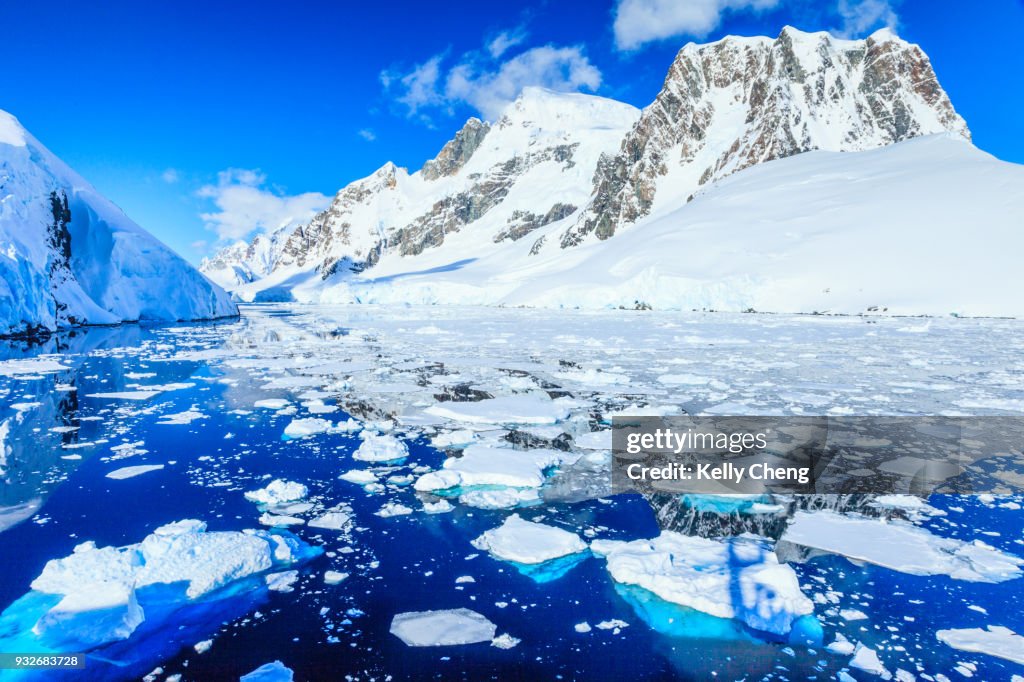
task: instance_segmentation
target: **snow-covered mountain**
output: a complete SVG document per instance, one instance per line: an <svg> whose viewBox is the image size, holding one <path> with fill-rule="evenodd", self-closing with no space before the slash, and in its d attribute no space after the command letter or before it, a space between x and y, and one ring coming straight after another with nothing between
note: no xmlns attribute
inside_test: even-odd
<svg viewBox="0 0 1024 682"><path fill-rule="evenodd" d="M471 259L507 243L524 243L528 250L535 242L534 232L552 224L568 225L567 219L590 199L594 169L601 154L613 152L640 113L634 107L607 99L579 94L562 94L528 87L494 125L473 118L419 171L411 174L389 162L368 177L352 183L337 193L330 207L309 223L269 237L258 237L251 244L234 245L201 264L202 271L215 280L236 290L243 299L302 298L301 290L311 293L338 279L364 271L369 275L382 259L396 257L412 263L419 255L435 252ZM254 284L238 286L232 283L255 280Z"/></svg>
<svg viewBox="0 0 1024 682"><path fill-rule="evenodd" d="M36 140L9 114L0 110L0 336L42 332L84 324L108 324L141 319L164 320L206 319L238 314L229 296L159 241L135 224L119 209Z"/></svg>
<svg viewBox="0 0 1024 682"><path fill-rule="evenodd" d="M680 51L655 101L641 112L604 98L527 89L493 125L472 118L434 159L413 175L391 164L339 191L331 207L308 224L221 252L202 268L245 300L358 301L600 307L611 306L733 310L993 314L1024 314L1024 306L1007 294L1020 276L1009 258L1024 242L1015 227L1024 215L1023 168L998 161L973 147L966 124L953 108L922 50L883 30L859 42L787 28L775 39L729 37L707 45L687 45Z"/></svg>

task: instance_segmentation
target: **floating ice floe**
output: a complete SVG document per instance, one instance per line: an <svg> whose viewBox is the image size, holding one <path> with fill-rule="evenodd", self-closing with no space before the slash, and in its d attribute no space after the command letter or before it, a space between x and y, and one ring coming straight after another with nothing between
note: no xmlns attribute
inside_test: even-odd
<svg viewBox="0 0 1024 682"><path fill-rule="evenodd" d="M122 480L131 478L154 471L161 470L165 467L162 463L155 465L142 465L123 467L112 471L106 474L106 477L115 480Z"/></svg>
<svg viewBox="0 0 1024 682"><path fill-rule="evenodd" d="M859 642L855 648L853 657L849 663L850 667L858 669L872 675L881 677L884 679L891 679L892 675L880 660L875 650Z"/></svg>
<svg viewBox="0 0 1024 682"><path fill-rule="evenodd" d="M37 357L28 359L16 359L0 361L0 376L15 377L19 375L32 375L53 373L71 369L71 367L61 364L58 360L45 357Z"/></svg>
<svg viewBox="0 0 1024 682"><path fill-rule="evenodd" d="M736 619L756 631L800 639L821 640L821 627L813 616L813 602L801 593L798 580L792 568L779 563L774 553L758 541L746 538L723 541L687 536L671 531L665 531L651 540L622 541L596 540L590 544L592 552L606 559L611 576L618 583L638 586L669 602L725 619Z"/></svg>
<svg viewBox="0 0 1024 682"><path fill-rule="evenodd" d="M487 424L552 424L565 419L569 414L568 406L563 402L536 395L517 395L486 399L474 402L456 402L452 401L436 404L425 410L428 414L446 419L468 423Z"/></svg>
<svg viewBox="0 0 1024 682"><path fill-rule="evenodd" d="M373 472L366 470L350 470L340 475L339 479L352 483L363 485L369 484L377 482L377 477Z"/></svg>
<svg viewBox="0 0 1024 682"><path fill-rule="evenodd" d="M479 613L465 608L458 609L400 613L394 617L389 630L407 645L416 647L461 645L494 640L496 632L496 625Z"/></svg>
<svg viewBox="0 0 1024 682"><path fill-rule="evenodd" d="M575 437L573 441L576 446L583 449L592 450L612 450L612 430L601 430L585 433Z"/></svg>
<svg viewBox="0 0 1024 682"><path fill-rule="evenodd" d="M375 513L375 515L385 518L410 514L414 511L410 507L397 503L388 503Z"/></svg>
<svg viewBox="0 0 1024 682"><path fill-rule="evenodd" d="M159 527L140 543L119 547L98 547L92 542L81 543L70 556L49 561L31 585L32 591L13 603L0 616L0 649L8 651L85 651L130 637L149 618L172 619L175 610L196 602L231 597L244 590L241 580L304 562L322 552L289 534L273 534L260 530L207 532L205 523L195 520L184 520Z"/></svg>
<svg viewBox="0 0 1024 682"><path fill-rule="evenodd" d="M284 429L284 435L286 439L298 439L332 431L334 424L330 420L314 417L293 419Z"/></svg>
<svg viewBox="0 0 1024 682"><path fill-rule="evenodd" d="M778 551L782 552L787 544L815 552L828 552L912 575L947 575L955 579L976 582L1000 582L1020 577L1024 560L996 549L979 540L969 542L937 536L925 529L900 521L887 522L860 516L824 512L797 512L780 540Z"/></svg>
<svg viewBox="0 0 1024 682"><path fill-rule="evenodd" d="M423 503L423 511L428 514L438 514L451 512L454 510L454 506L446 500L442 499L434 503L426 502Z"/></svg>
<svg viewBox="0 0 1024 682"><path fill-rule="evenodd" d="M249 673L240 677L239 682L293 682L294 678L293 671L284 665L281 661L276 660L263 665Z"/></svg>
<svg viewBox="0 0 1024 682"><path fill-rule="evenodd" d="M1024 637L1005 627L990 625L986 629L976 628L939 630L936 634L938 640L956 649L974 653L982 653L1012 661L1019 664L1024 665Z"/></svg>
<svg viewBox="0 0 1024 682"><path fill-rule="evenodd" d="M208 416L199 411L196 406L192 406L190 409L183 412L171 414L162 415L157 423L161 425L186 425L190 424L194 421L208 418Z"/></svg>
<svg viewBox="0 0 1024 682"><path fill-rule="evenodd" d="M336 509L327 511L309 521L308 526L314 528L321 528L335 530L344 530L351 522L351 509Z"/></svg>
<svg viewBox="0 0 1024 682"><path fill-rule="evenodd" d="M324 571L324 582L331 585L338 584L342 582L349 577L348 573L330 570Z"/></svg>
<svg viewBox="0 0 1024 682"><path fill-rule="evenodd" d="M258 520L261 525L272 527L284 527L294 525L301 525L305 524L305 520L299 517L267 513L263 513Z"/></svg>
<svg viewBox="0 0 1024 682"><path fill-rule="evenodd" d="M302 484L281 479L275 479L264 488L244 493L245 498L252 502L269 506L279 505L302 500L308 496L308 488Z"/></svg>
<svg viewBox="0 0 1024 682"><path fill-rule="evenodd" d="M457 448L466 446L476 441L477 437L475 431L464 429L451 431L439 433L431 439L431 445L435 448L439 449L448 448Z"/></svg>
<svg viewBox="0 0 1024 682"><path fill-rule="evenodd" d="M259 408L277 410L282 409L291 404L289 400L281 398L270 398L266 399L261 399L254 402L254 407Z"/></svg>
<svg viewBox="0 0 1024 682"><path fill-rule="evenodd" d="M498 559L521 564L539 564L569 555L587 551L587 546L576 534L563 529L522 519L518 514L512 514L497 528L487 531L471 542L474 547L487 552Z"/></svg>
<svg viewBox="0 0 1024 682"><path fill-rule="evenodd" d="M505 650L513 648L519 644L521 640L507 633L494 637L491 642L491 646Z"/></svg>
<svg viewBox="0 0 1024 682"><path fill-rule="evenodd" d="M362 442L352 456L354 460L373 462L384 462L402 459L408 456L408 450L405 444L397 438L389 434L379 434L364 429L360 435Z"/></svg>
<svg viewBox="0 0 1024 682"><path fill-rule="evenodd" d="M280 572L267 574L265 577L266 584L269 590L273 591L286 593L294 591L294 584L298 579L298 570L289 570Z"/></svg>
<svg viewBox="0 0 1024 682"><path fill-rule="evenodd" d="M102 392L86 394L85 397L89 398L121 400L146 400L160 393L160 391L154 390L137 390L133 391Z"/></svg>

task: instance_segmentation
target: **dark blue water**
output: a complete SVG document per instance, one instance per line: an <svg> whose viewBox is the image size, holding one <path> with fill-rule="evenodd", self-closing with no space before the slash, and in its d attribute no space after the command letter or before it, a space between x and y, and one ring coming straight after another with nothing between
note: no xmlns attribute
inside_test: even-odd
<svg viewBox="0 0 1024 682"><path fill-rule="evenodd" d="M380 518L373 513L394 496L373 496L336 476L364 464L350 459L359 439L341 433L285 442L281 433L291 418L264 409L237 415L221 370L199 361L152 362L145 348L174 348L176 337L157 328L95 329L33 347L13 343L0 347L0 360L59 352L71 369L33 379L0 377L0 419L12 417L11 403L37 401L43 404L27 414L7 442L13 449L0 499L4 507L38 496L44 505L33 518L0 533L0 610L24 595L48 559L66 556L85 539L103 546L136 543L162 524L186 518L204 519L212 531L258 528L259 510L242 495L277 477L304 483L327 505L350 503L358 525L350 543L333 531L299 526L293 532L328 552L305 565L295 591L286 594L257 589L179 613L165 624L102 653L120 664L92 660L78 679L133 679L157 667L196 680L232 679L277 658L295 671L297 679L500 679L505 680L572 679L832 679L849 658L765 640L731 623L688 612L613 584L602 560L590 556L553 581L540 582L474 549L469 541L501 523L508 513L457 507L453 513ZM797 568L808 595L827 587L842 593L840 607L862 609L870 618L848 624L817 607L829 642L837 631L875 647L891 669L917 659L925 672L950 674L959 661L972 662L978 679L1000 680L1024 670L1000 659L954 651L934 639L935 629L1001 624L1024 632L1021 580L992 585L908 575L825 557ZM398 612L463 607L479 611L522 643L507 651L484 644L438 648L409 648L387 631ZM568 528L603 527L602 537L633 539L659 533L650 508L637 496L521 510L523 516ZM962 506L965 511L928 522L935 533L972 538L975 526L1002 533L984 540L1013 554L1022 554L1020 512L958 498L932 500L933 506ZM192 388L170 391L140 402L86 398L87 393L119 391L134 383L195 382ZM415 440L398 475L421 463L436 469L445 455ZM104 476L115 467L165 463L165 469L118 482ZM195 404L208 417L185 425L159 425L160 415L184 411ZM116 444L141 440L149 452L119 461L105 461ZM617 635L603 629L580 635L572 626L611 619L631 623ZM352 576L338 585L325 585L322 575L329 568ZM207 653L196 654L191 645L213 637L214 645ZM74 450L60 446L106 438L108 442ZM254 393L254 398L295 397L288 391ZM56 435L49 427L78 424L77 432ZM419 510L411 491L397 499ZM125 377L130 372L156 373L139 381ZM57 384L77 386L77 392L56 392ZM456 585L456 578L468 575L476 582ZM349 416L340 412L325 417L343 422ZM207 326L214 335L232 326Z"/></svg>

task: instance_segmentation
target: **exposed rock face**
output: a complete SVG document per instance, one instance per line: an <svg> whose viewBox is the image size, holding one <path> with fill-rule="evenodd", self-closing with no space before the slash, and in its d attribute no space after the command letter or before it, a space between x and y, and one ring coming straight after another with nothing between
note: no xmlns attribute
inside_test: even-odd
<svg viewBox="0 0 1024 682"><path fill-rule="evenodd" d="M618 154L600 159L595 175L593 200L562 238L562 248L574 246L592 234L604 240L621 228L648 214L658 194L686 197L700 187L749 166L811 150L858 151L886 145L920 135L948 131L969 139L967 127L938 83L926 54L883 29L862 41L838 40L826 33L807 34L786 27L777 39L729 37L707 45L688 44L679 52L656 99L624 139Z"/></svg>
<svg viewBox="0 0 1024 682"><path fill-rule="evenodd" d="M477 149L490 129L490 125L474 117L469 119L455 137L444 146L435 158L425 163L421 172L424 179L429 180L435 180L441 177L453 175L462 168Z"/></svg>

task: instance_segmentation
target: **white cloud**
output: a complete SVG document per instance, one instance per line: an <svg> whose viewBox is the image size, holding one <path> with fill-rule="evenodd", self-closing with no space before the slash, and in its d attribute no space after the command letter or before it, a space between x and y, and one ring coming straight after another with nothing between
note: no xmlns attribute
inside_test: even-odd
<svg viewBox="0 0 1024 682"><path fill-rule="evenodd" d="M174 184L178 182L180 178L179 174L177 170L173 168L168 168L161 174L161 178L165 183L170 184Z"/></svg>
<svg viewBox="0 0 1024 682"><path fill-rule="evenodd" d="M312 192L296 195L287 195L266 186L266 176L257 170L229 169L218 173L217 184L209 184L200 188L197 195L212 201L218 210L200 215L206 226L224 240L235 240L244 238L256 231L270 232L287 225L306 221L329 204L331 198L317 192Z"/></svg>
<svg viewBox="0 0 1024 682"><path fill-rule="evenodd" d="M386 90L393 86L400 89L402 94L396 99L407 107L411 113L416 113L420 108L442 104L442 97L438 90L439 80L441 73L440 65L445 55L439 54L418 65L411 71L404 75L389 71L381 71L380 79Z"/></svg>
<svg viewBox="0 0 1024 682"><path fill-rule="evenodd" d="M377 139L376 133L371 129L361 129L356 133L365 140L371 142Z"/></svg>
<svg viewBox="0 0 1024 682"><path fill-rule="evenodd" d="M774 8L781 0L619 0L615 13L615 18L613 27L616 45L621 50L635 50L648 43L681 36L704 38L719 26L725 13L746 10L759 11Z"/></svg>
<svg viewBox="0 0 1024 682"><path fill-rule="evenodd" d="M524 27L519 27L509 31L503 31L489 41L487 45L487 50L492 58L499 58L510 49L523 43L526 39L528 35Z"/></svg>
<svg viewBox="0 0 1024 682"><path fill-rule="evenodd" d="M602 83L602 73L589 60L581 46L559 47L548 45L530 48L506 59L501 58L525 39L525 33L518 29L501 33L486 44L485 49L464 53L450 69L445 66L446 54L437 54L405 75L392 71L381 72L381 81L385 89L395 95L395 99L407 108L408 114L428 121L423 113L423 109L451 110L453 105L463 103L474 107L485 119L496 120L504 108L517 97L525 86L538 86L562 92L595 91Z"/></svg>
<svg viewBox="0 0 1024 682"><path fill-rule="evenodd" d="M841 28L835 31L837 35L848 38L861 36L874 29L885 27L895 30L898 23L898 17L894 8L889 0L839 0L837 11L843 21Z"/></svg>
<svg viewBox="0 0 1024 682"><path fill-rule="evenodd" d="M468 61L459 64L450 71L446 82L445 95L447 100L466 102L475 108L487 119L496 120L504 108L527 86L539 86L558 91L571 92L582 90L594 91L601 85L602 74L587 58L580 47L564 47L542 46L530 49L502 63L495 69L480 68L478 64Z"/></svg>

